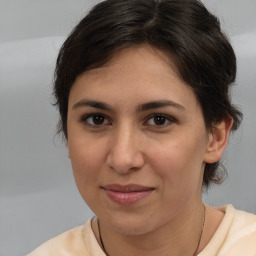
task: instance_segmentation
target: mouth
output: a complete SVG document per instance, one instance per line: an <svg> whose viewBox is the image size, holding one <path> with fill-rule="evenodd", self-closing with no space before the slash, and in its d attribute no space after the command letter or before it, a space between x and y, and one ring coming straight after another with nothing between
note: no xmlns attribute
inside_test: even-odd
<svg viewBox="0 0 256 256"><path fill-rule="evenodd" d="M101 187L105 192L108 197L111 201L120 205L131 205L136 203L149 196L155 189L151 187L144 186L135 184L122 185L116 184L111 184Z"/></svg>

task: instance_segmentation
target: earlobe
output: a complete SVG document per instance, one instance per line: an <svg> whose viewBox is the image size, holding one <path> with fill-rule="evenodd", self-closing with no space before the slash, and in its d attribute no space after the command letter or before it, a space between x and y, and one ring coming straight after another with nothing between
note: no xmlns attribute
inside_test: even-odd
<svg viewBox="0 0 256 256"><path fill-rule="evenodd" d="M228 142L229 136L232 126L233 122L233 118L227 118L213 126L212 130L209 135L209 140L204 159L205 164L206 163L214 163L220 160L220 159L223 154Z"/></svg>

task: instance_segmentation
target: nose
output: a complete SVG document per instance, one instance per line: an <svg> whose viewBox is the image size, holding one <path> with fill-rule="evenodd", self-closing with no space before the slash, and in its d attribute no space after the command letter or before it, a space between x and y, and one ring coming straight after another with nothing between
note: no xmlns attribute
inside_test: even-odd
<svg viewBox="0 0 256 256"><path fill-rule="evenodd" d="M107 156L107 165L113 170L121 174L124 174L132 171L139 170L144 164L144 158L143 153L141 150L142 146L139 138L138 131L137 132L131 127L127 125L123 125L123 126L116 129L111 136L111 140L109 152Z"/></svg>

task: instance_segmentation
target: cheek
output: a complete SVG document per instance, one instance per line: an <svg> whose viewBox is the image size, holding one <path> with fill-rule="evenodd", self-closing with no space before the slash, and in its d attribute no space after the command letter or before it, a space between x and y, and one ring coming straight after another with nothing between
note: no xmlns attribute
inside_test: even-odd
<svg viewBox="0 0 256 256"><path fill-rule="evenodd" d="M74 177L76 184L81 196L87 204L91 209L95 209L95 197L97 197L98 190L101 170L103 165L104 152L102 152L103 148L96 143L92 143L88 140L84 140L80 138L80 140L74 140L70 139L68 142L69 153L73 171Z"/></svg>
<svg viewBox="0 0 256 256"><path fill-rule="evenodd" d="M69 152L73 171L74 175L78 188L83 187L85 189L92 184L97 184L97 179L100 171L104 162L105 154L104 147L96 143L90 143L90 141L70 140L68 144Z"/></svg>
<svg viewBox="0 0 256 256"><path fill-rule="evenodd" d="M202 145L198 145L197 141L186 138L183 139L175 141L175 140L170 141L172 142L162 144L158 146L152 147L151 153L151 165L158 174L158 175L162 177L162 180L170 186L180 188L188 187L198 183L200 178L203 167L203 161L204 151Z"/></svg>

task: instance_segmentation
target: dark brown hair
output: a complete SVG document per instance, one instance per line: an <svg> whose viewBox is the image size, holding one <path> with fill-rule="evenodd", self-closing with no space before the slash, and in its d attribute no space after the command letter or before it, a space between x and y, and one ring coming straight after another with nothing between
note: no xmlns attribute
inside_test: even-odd
<svg viewBox="0 0 256 256"><path fill-rule="evenodd" d="M74 29L62 46L58 56L55 74L54 94L60 115L59 131L63 132L68 140L67 121L68 102L70 89L78 75L85 71L107 64L114 54L125 48L142 44L147 44L162 51L176 65L179 76L187 85L191 86L202 108L206 127L210 128L221 120L232 117L233 121L232 132L238 128L242 118L241 112L231 103L230 94L230 87L235 80L236 74L236 58L233 50L225 35L221 30L219 20L207 10L201 2L197 0L106 0L95 6L80 22ZM211 164L206 164L203 182L206 188L211 183L220 183L222 177L218 172L219 162Z"/></svg>

